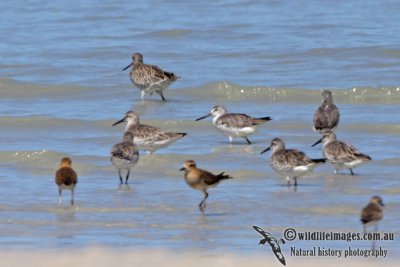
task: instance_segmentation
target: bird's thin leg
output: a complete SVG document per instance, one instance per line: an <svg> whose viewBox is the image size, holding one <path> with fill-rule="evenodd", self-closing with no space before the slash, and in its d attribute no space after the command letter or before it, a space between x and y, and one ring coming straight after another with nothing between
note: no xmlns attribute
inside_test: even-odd
<svg viewBox="0 0 400 267"><path fill-rule="evenodd" d="M120 180L120 184L123 184L123 180L121 175L121 171L119 168L118 172Z"/></svg>
<svg viewBox="0 0 400 267"><path fill-rule="evenodd" d="M354 173L352 169L353 168L348 169L350 170L350 174L353 175L354 175Z"/></svg>
<svg viewBox="0 0 400 267"><path fill-rule="evenodd" d="M143 101L146 93L145 90L142 90L141 93L141 100Z"/></svg>
<svg viewBox="0 0 400 267"><path fill-rule="evenodd" d="M163 101L167 101L166 100L163 95L163 92L161 91L157 91L157 92L161 97Z"/></svg>
<svg viewBox="0 0 400 267"><path fill-rule="evenodd" d="M130 170L128 170L125 182L126 186L128 183L129 176L130 174Z"/></svg>
<svg viewBox="0 0 400 267"><path fill-rule="evenodd" d="M290 185L290 177L286 177L288 187L290 187L291 183Z"/></svg>
<svg viewBox="0 0 400 267"><path fill-rule="evenodd" d="M71 206L75 205L74 204L74 190L72 187L71 194Z"/></svg>
<svg viewBox="0 0 400 267"><path fill-rule="evenodd" d="M206 207L206 200L208 197L208 195L207 191L203 191L203 200L200 202L199 207L201 212L204 212Z"/></svg>
<svg viewBox="0 0 400 267"><path fill-rule="evenodd" d="M59 206L62 207L62 195L61 197L62 193L62 191L63 190L59 189L59 199L58 197Z"/></svg>
<svg viewBox="0 0 400 267"><path fill-rule="evenodd" d="M232 143L234 138L230 136L227 138L229 138L229 142Z"/></svg>
<svg viewBox="0 0 400 267"><path fill-rule="evenodd" d="M249 145L251 144L251 142L246 136L245 138L246 140Z"/></svg>
<svg viewBox="0 0 400 267"><path fill-rule="evenodd" d="M294 186L297 187L297 177L294 177Z"/></svg>
<svg viewBox="0 0 400 267"><path fill-rule="evenodd" d="M338 169L335 168L334 173L337 174L338 174Z"/></svg>

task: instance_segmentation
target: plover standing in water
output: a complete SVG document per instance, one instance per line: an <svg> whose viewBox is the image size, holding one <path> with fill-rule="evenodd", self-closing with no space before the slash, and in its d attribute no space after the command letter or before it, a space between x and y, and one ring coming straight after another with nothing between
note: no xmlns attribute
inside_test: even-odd
<svg viewBox="0 0 400 267"><path fill-rule="evenodd" d="M134 53L132 56L132 63L123 69L123 71L127 69L132 66L130 73L130 78L133 84L138 87L141 91L141 99L143 100L146 93L152 95L154 92L160 95L163 101L165 101L163 90L167 88L170 84L176 81L179 77L173 73L164 71L158 67L154 65L144 64L142 54L138 53Z"/></svg>
<svg viewBox="0 0 400 267"><path fill-rule="evenodd" d="M351 145L338 140L336 140L336 135L333 131L328 131L323 134L322 138L312 145L313 146L323 142L323 154L326 159L333 165L335 169L335 173L338 173L338 169L349 169L351 174L351 175L355 175L352 169L367 161L371 160L371 157L365 154L359 152L356 148Z"/></svg>
<svg viewBox="0 0 400 267"><path fill-rule="evenodd" d="M124 132L123 142L116 144L112 147L111 154L111 161L114 166L118 169L119 178L120 180L120 184L123 184L123 179L121 175L121 170L126 170L127 174L125 180L125 184L128 184L129 175L132 168L139 160L139 152L136 146L133 142L134 136L132 132Z"/></svg>
<svg viewBox="0 0 400 267"><path fill-rule="evenodd" d="M212 109L210 113L195 120L198 121L204 119L210 116L214 116L213 123L215 126L221 133L229 138L229 142L232 143L235 138L244 138L248 144L252 144L248 138L248 136L255 132L258 125L263 124L268 121L272 120L271 117L254 118L249 116L245 114L231 113L227 113L226 108L220 105L215 105Z"/></svg>
<svg viewBox="0 0 400 267"><path fill-rule="evenodd" d="M340 115L339 111L335 104L334 104L331 91L325 89L322 93L322 97L323 101L321 105L317 110L314 115L313 120L313 129L323 134L325 131L332 130L338 126Z"/></svg>
<svg viewBox="0 0 400 267"><path fill-rule="evenodd" d="M185 136L187 134L185 133L167 132L153 126L142 124L140 124L139 117L136 113L132 111L128 111L122 119L114 123L113 126L121 123L126 121L127 123L125 128L125 132L132 132L134 137L133 141L139 148L148 152L148 153L152 153L157 150L168 146L177 140Z"/></svg>
<svg viewBox="0 0 400 267"><path fill-rule="evenodd" d="M297 179L302 176L310 172L312 172L315 167L321 164L325 163L326 159L310 159L304 152L294 149L286 149L283 140L279 138L274 138L271 143L269 147L264 150L259 154L263 154L267 151L271 150L272 154L270 158L270 164L273 169L279 174L287 178L288 186L292 177L294 180L294 185L297 186Z"/></svg>
<svg viewBox="0 0 400 267"><path fill-rule="evenodd" d="M361 216L361 221L364 227L364 234L366 231L367 226L370 226L375 225L375 230L377 233L377 225L379 222L383 217L383 210L382 208L384 205L381 197L377 196L373 196L370 200L369 204L365 207L362 209Z"/></svg>
<svg viewBox="0 0 400 267"><path fill-rule="evenodd" d="M59 193L59 205L61 208L62 204L62 190L67 189L71 191L71 205L74 205L74 190L76 185L78 181L76 172L72 169L72 162L70 158L66 157L61 160L59 169L57 171L55 175L55 183L57 184Z"/></svg>
<svg viewBox="0 0 400 267"><path fill-rule="evenodd" d="M200 211L204 213L206 206L206 200L209 195L207 189L217 186L218 183L223 180L232 178L231 176L227 175L223 172L217 175L215 175L207 171L197 168L195 161L191 160L186 160L183 165L183 168L179 169L182 171L185 171L184 178L187 184L194 189L199 190L203 192L203 198L199 205Z"/></svg>

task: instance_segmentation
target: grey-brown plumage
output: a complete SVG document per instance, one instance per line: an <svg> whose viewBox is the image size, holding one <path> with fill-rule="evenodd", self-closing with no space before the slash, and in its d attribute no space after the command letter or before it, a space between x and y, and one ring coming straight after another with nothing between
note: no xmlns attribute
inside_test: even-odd
<svg viewBox="0 0 400 267"><path fill-rule="evenodd" d="M231 144L235 138L244 138L249 145L251 142L248 138L248 136L255 132L257 126L263 124L273 119L270 117L266 117L256 118L249 116L245 114L235 113L227 113L226 108L220 105L215 105L208 114L195 120L197 121L201 120L210 116L214 116L213 123L218 130L224 135L228 137Z"/></svg>
<svg viewBox="0 0 400 267"><path fill-rule="evenodd" d="M127 123L125 128L125 132L132 132L134 136L133 141L139 148L148 152L152 153L157 150L168 146L177 140L185 136L187 133L167 132L161 129L150 125L141 124L139 119L139 115L132 111L128 111L125 115L126 116L112 125L114 126L121 123L126 121Z"/></svg>
<svg viewBox="0 0 400 267"><path fill-rule="evenodd" d="M61 196L62 194L62 190L66 189L71 190L71 205L74 205L74 190L76 185L78 181L78 178L76 173L72 168L72 162L70 158L66 157L61 160L59 169L57 171L55 175L55 183L57 184L59 192L59 205L62 206L62 200Z"/></svg>
<svg viewBox="0 0 400 267"><path fill-rule="evenodd" d="M208 195L207 189L218 185L220 181L227 179L231 179L231 176L227 175L223 172L217 175L215 175L207 171L197 168L195 161L191 160L186 160L183 165L183 168L180 169L181 171L185 171L184 178L187 184L194 189L199 190L203 192L203 198L199 205L200 211L204 213L206 206L206 200L209 194Z"/></svg>
<svg viewBox="0 0 400 267"><path fill-rule="evenodd" d="M142 54L138 53L134 53L132 56L132 63L122 70L125 70L132 66L130 73L130 78L133 84L138 87L141 91L141 99L144 99L145 94L150 94L151 96L154 92L160 95L163 101L165 101L163 90L167 88L170 84L176 81L179 77L173 73L164 71L157 66L143 63L143 58Z"/></svg>
<svg viewBox="0 0 400 267"><path fill-rule="evenodd" d="M370 225L375 225L377 228L377 224L383 217L383 210L382 208L384 205L381 197L377 196L373 196L370 201L368 205L362 209L361 216L361 221L364 227L364 232L366 231L366 227Z"/></svg>
<svg viewBox="0 0 400 267"><path fill-rule="evenodd" d="M116 144L112 147L111 154L111 161L114 166L118 169L119 179L120 177L120 183L123 184L123 180L121 174L121 170L126 170L127 174L125 180L125 184L128 184L129 175L132 168L139 160L139 152L136 146L133 142L134 137L132 132L125 132L124 135L123 142Z"/></svg>
<svg viewBox="0 0 400 267"><path fill-rule="evenodd" d="M358 151L355 147L351 145L336 139L336 134L332 131L328 130L323 134L322 138L312 145L313 146L323 142L323 154L326 159L333 165L335 169L335 173L338 173L338 169L349 169L351 175L354 175L353 168L358 166L367 161L371 161L371 157Z"/></svg>
<svg viewBox="0 0 400 267"><path fill-rule="evenodd" d="M295 179L294 180L294 185L297 186L297 179L302 176L310 172L312 172L315 167L321 164L325 163L326 159L312 159L305 155L305 153L299 150L295 149L286 149L283 140L279 138L274 138L271 143L270 146L260 153L262 154L271 149L272 154L270 158L270 164L273 169L278 173L286 178L289 186L291 178Z"/></svg>
<svg viewBox="0 0 400 267"><path fill-rule="evenodd" d="M333 100L331 91L325 89L322 93L322 97L323 101L321 105L317 110L314 115L313 122L313 126L314 130L323 133L328 130L332 130L337 127L339 122L340 116L339 110L334 103Z"/></svg>

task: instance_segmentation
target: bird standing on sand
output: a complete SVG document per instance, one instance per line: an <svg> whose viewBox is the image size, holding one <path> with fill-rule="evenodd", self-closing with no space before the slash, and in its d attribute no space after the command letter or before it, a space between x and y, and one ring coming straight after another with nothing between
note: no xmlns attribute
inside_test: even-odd
<svg viewBox="0 0 400 267"><path fill-rule="evenodd" d="M220 181L227 179L231 179L232 177L223 173L225 172L215 175L207 171L197 168L195 161L191 160L186 160L183 165L183 168L180 169L181 171L185 171L184 178L187 184L194 189L199 190L203 192L203 198L199 205L200 211L204 213L206 206L206 200L209 194L208 195L207 189L217 186Z"/></svg>
<svg viewBox="0 0 400 267"><path fill-rule="evenodd" d="M273 169L279 174L287 178L288 186L292 177L294 180L294 185L297 186L297 179L302 176L310 172L312 172L315 167L321 164L325 163L326 159L312 159L306 156L304 152L294 149L285 149L285 145L282 139L278 138L274 138L271 143L269 147L264 150L259 154L263 154L267 151L271 150L272 154L270 158L270 164Z"/></svg>
<svg viewBox="0 0 400 267"><path fill-rule="evenodd" d="M351 175L355 175L352 169L360 165L366 161L371 160L371 157L365 154L359 152L356 148L351 145L341 141L336 140L336 134L329 130L323 134L322 138L312 145L313 146L323 142L323 154L326 159L333 165L335 169L335 173L338 173L338 169L349 169L351 174Z"/></svg>
<svg viewBox="0 0 400 267"><path fill-rule="evenodd" d="M123 69L123 71L127 69L132 66L130 73L130 78L133 84L138 87L141 91L141 99L144 99L145 94L150 94L151 96L154 92L160 95L163 101L166 101L163 94L163 90L167 88L170 84L176 81L179 77L173 73L164 71L157 66L143 63L143 58L142 54L138 53L134 53L132 56L132 63Z"/></svg>
<svg viewBox="0 0 400 267"><path fill-rule="evenodd" d="M129 175L132 168L139 160L139 152L136 146L133 142L134 136L132 132L124 132L123 142L116 144L112 147L111 154L111 161L113 165L117 168L120 180L120 184L123 185L123 180L121 174L121 170L126 170L127 174L125 180L125 184L128 184Z"/></svg>
<svg viewBox="0 0 400 267"><path fill-rule="evenodd" d="M317 110L314 115L313 120L313 127L314 131L317 131L323 134L325 131L335 129L338 125L340 117L340 114L338 109L334 103L333 100L331 91L325 89L322 93L322 97L323 101L321 105Z"/></svg>
<svg viewBox="0 0 400 267"><path fill-rule="evenodd" d="M72 162L70 158L66 157L61 160L59 169L57 171L55 175L55 183L57 184L59 193L59 205L61 208L62 204L62 190L66 189L71 190L71 205L74 205L74 190L76 185L78 181L76 172L72 169Z"/></svg>
<svg viewBox="0 0 400 267"><path fill-rule="evenodd" d="M364 227L364 234L366 231L367 226L375 225L375 232L377 232L377 225L379 222L383 217L383 210L382 208L384 205L381 197L377 196L373 196L370 201L368 205L362 209L361 217L361 221Z"/></svg>
<svg viewBox="0 0 400 267"><path fill-rule="evenodd" d="M113 126L121 123L126 121L127 123L125 128L125 132L132 132L134 137L133 138L133 142L141 149L146 151L150 154L157 150L168 146L177 140L185 136L187 134L185 133L167 132L153 126L142 124L140 124L139 115L132 111L128 111L122 119L114 123Z"/></svg>
<svg viewBox="0 0 400 267"><path fill-rule="evenodd" d="M208 114L195 120L198 121L204 119L210 116L214 116L213 123L218 130L223 134L229 138L229 142L232 143L234 139L238 137L243 138L247 141L248 144L251 144L250 140L247 137L256 131L256 126L263 124L268 121L272 120L271 117L254 118L249 116L245 114L231 113L227 113L227 109L220 105L215 105Z"/></svg>

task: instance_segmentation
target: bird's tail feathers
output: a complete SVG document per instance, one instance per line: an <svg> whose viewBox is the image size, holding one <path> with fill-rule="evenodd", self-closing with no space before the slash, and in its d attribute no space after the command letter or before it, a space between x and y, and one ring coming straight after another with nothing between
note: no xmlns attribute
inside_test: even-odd
<svg viewBox="0 0 400 267"><path fill-rule="evenodd" d="M315 163L325 163L326 161L326 159L322 158L320 159L313 159L311 160Z"/></svg>
<svg viewBox="0 0 400 267"><path fill-rule="evenodd" d="M267 122L268 121L272 120L272 118L270 117L262 117L260 118L255 118L253 119L253 123L251 124L255 125Z"/></svg>
<svg viewBox="0 0 400 267"><path fill-rule="evenodd" d="M229 176L231 175L224 174L224 172L221 173L216 176L221 179L220 180L228 179L232 179L234 177Z"/></svg>
<svg viewBox="0 0 400 267"><path fill-rule="evenodd" d="M356 157L361 159L364 160L372 160L372 158L371 157L367 155L362 153L359 153L355 155Z"/></svg>

